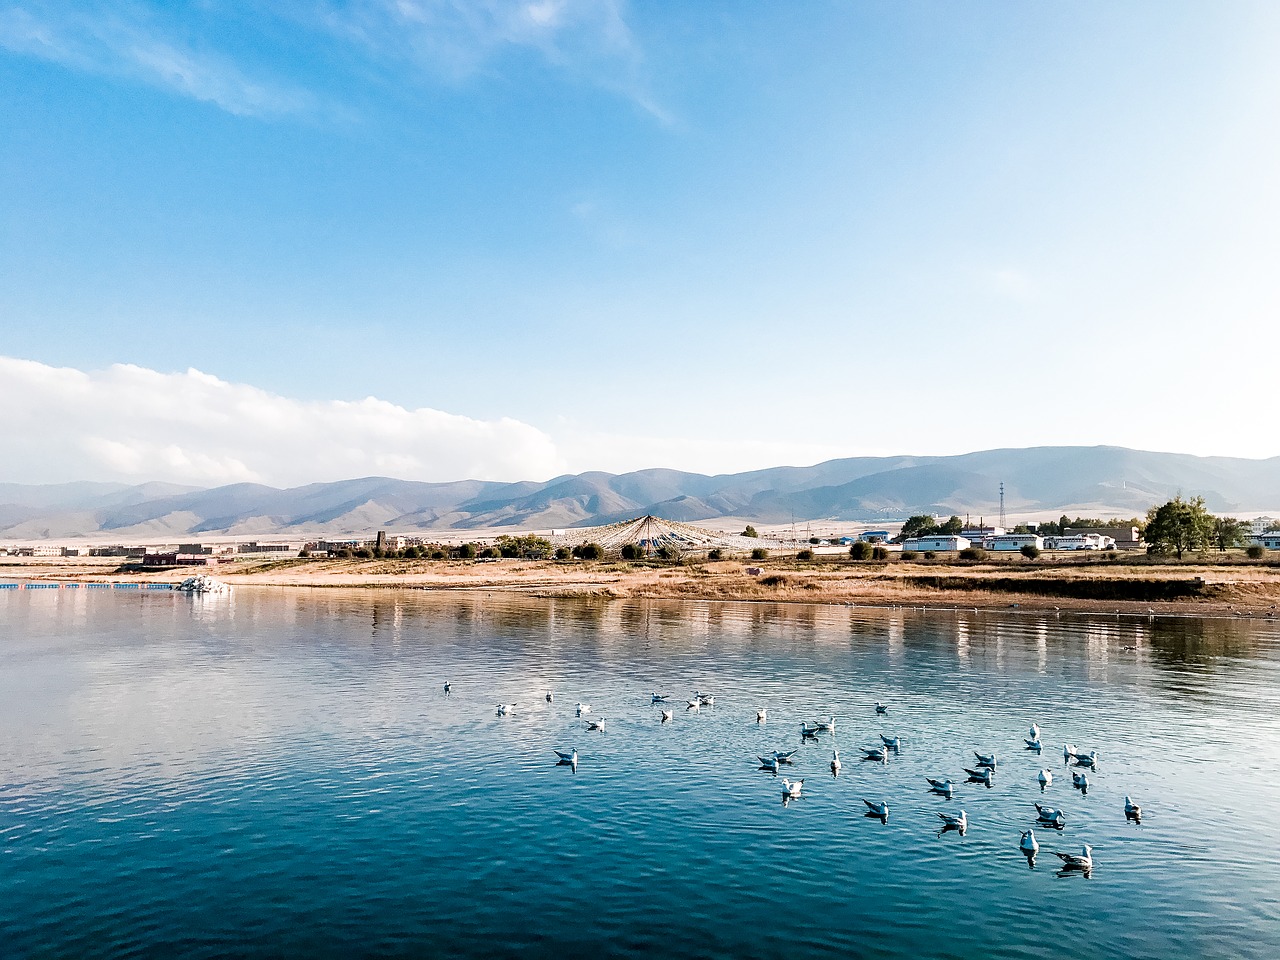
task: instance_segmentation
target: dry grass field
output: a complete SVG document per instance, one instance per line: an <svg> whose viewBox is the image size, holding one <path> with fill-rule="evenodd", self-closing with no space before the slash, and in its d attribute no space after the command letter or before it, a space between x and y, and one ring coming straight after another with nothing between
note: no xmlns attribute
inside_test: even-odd
<svg viewBox="0 0 1280 960"><path fill-rule="evenodd" d="M1148 613L1267 617L1280 615L1280 562L1246 561L1242 556L1190 558L1182 563L1121 556L1117 559L1044 558L1030 563L1010 557L975 563L944 561L869 563L825 560L803 563L788 558L751 564L734 560L664 564L603 562L277 559L242 559L207 570L188 568L140 572L108 559L0 558L0 581L29 579L51 581L130 580L175 583L194 572L208 572L235 585L283 588L347 587L511 591L543 596L598 598L658 598L839 604L1093 610L1139 615Z"/></svg>

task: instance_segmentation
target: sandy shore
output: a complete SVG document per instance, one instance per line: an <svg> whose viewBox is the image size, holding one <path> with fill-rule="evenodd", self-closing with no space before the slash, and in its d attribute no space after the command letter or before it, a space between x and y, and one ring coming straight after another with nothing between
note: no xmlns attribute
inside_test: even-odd
<svg viewBox="0 0 1280 960"><path fill-rule="evenodd" d="M0 582L25 580L75 582L103 581L176 582L196 572L207 572L234 585L288 588L410 588L437 591L475 590L516 592L545 597L637 598L955 607L1055 609L1131 614L1280 617L1280 564L1233 562L1150 563L1138 559L1116 562L1023 563L1004 559L982 564L892 562L887 564L763 562L758 575L749 574L750 564L734 561L655 566L610 562L465 561L256 559L240 560L217 567L140 572L122 569L118 560L72 558L0 559Z"/></svg>

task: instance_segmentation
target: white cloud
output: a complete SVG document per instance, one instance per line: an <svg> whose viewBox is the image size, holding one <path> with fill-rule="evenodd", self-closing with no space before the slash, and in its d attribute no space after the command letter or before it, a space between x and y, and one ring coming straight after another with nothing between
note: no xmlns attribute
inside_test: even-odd
<svg viewBox="0 0 1280 960"><path fill-rule="evenodd" d="M479 420L426 408L408 409L371 397L357 401L305 401L276 395L249 385L230 383L196 370L171 375L128 364L87 372L0 356L0 447L7 451L4 479L13 482L52 482L78 479L159 480L205 485L252 481L281 486L375 475L436 482L466 478L509 480L550 478L567 468L551 439L537 428L513 419Z"/></svg>
<svg viewBox="0 0 1280 960"><path fill-rule="evenodd" d="M145 9L126 6L111 10L34 4L0 10L0 47L90 73L130 77L218 107L237 115L273 115L294 113L315 109L316 99L302 88L254 78L221 54L198 51L168 37L145 13Z"/></svg>

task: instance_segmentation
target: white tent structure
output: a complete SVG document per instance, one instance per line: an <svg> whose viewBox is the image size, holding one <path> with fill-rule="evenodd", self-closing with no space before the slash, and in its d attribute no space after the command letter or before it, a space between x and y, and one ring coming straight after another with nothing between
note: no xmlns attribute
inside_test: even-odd
<svg viewBox="0 0 1280 960"><path fill-rule="evenodd" d="M701 527L653 516L646 516L604 526L575 528L556 533L550 538L556 547L570 547L590 543L600 544L607 552L616 552L629 543L636 545L647 555L655 555L663 546L680 553L704 553L716 548L731 553L747 553L756 548L785 551L795 549L795 544L789 541L766 538L757 538L706 529Z"/></svg>

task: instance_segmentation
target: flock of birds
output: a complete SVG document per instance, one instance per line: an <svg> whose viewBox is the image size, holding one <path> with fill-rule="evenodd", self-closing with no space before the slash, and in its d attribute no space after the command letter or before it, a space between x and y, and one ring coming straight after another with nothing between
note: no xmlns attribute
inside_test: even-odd
<svg viewBox="0 0 1280 960"><path fill-rule="evenodd" d="M1063 762L1071 767L1072 786L1086 794L1090 784L1088 773L1099 769L1100 757L1098 750L1082 751L1070 743L1063 746ZM963 768L969 782L990 787L999 764L996 754L974 751L974 768ZM881 744L862 749L861 762L887 763L902 750L903 738L880 735ZM1061 860L1063 873L1079 872L1088 877L1093 869L1092 845L1085 843L1079 853L1052 851ZM1036 826L1062 831L1066 826L1065 811L1035 802ZM777 775L784 767L791 766L799 749L757 755L761 770ZM836 734L835 716L800 724L801 743L817 739L820 734ZM940 834L953 830L963 836L970 824L963 808L956 814L937 812L941 822ZM1018 848L1032 867L1041 848L1033 827L1020 832ZM589 732L605 732L605 719L586 716L593 711L588 703L576 702L575 713ZM867 809L866 816L887 824L891 808L887 800L862 798ZM953 779L925 778L932 794L951 800L959 783ZM803 797L804 779L781 778L783 805ZM685 703L685 711L696 712L715 705L715 696L697 691ZM661 724L672 721L674 710L667 705L671 695L651 693L651 705L659 707ZM1039 754L1044 750L1039 725L1033 722L1024 741L1026 750ZM559 764L577 769L579 754L576 746L568 751L553 750ZM1127 819L1140 824L1143 810L1127 794L1124 798L1124 814ZM829 767L833 777L838 777L843 765L838 747L833 749ZM1042 791L1053 783L1053 772L1043 767L1037 778ZM518 706L513 703L499 703L496 712L498 717L506 717ZM874 706L876 716L888 715L889 706L877 700ZM756 722L763 725L768 719L767 707L756 710ZM443 683L445 695L452 693L452 682ZM545 701L554 702L554 692L546 691Z"/></svg>

